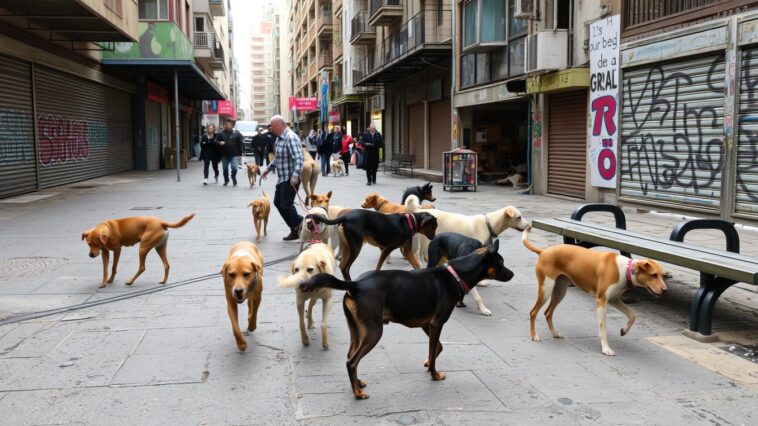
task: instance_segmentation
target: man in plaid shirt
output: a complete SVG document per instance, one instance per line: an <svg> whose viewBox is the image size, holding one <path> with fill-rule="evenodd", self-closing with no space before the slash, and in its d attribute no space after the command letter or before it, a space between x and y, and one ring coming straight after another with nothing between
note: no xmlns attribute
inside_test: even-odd
<svg viewBox="0 0 758 426"><path fill-rule="evenodd" d="M289 241L297 239L303 218L298 213L294 205L294 201L299 187L301 173L304 163L304 158L300 141L297 135L287 126L283 117L276 115L270 119L270 132L277 136L274 149L275 156L273 161L269 163L267 169L261 177L265 179L271 170L276 170L278 178L274 200L274 204L282 217L291 230L290 234L282 239Z"/></svg>

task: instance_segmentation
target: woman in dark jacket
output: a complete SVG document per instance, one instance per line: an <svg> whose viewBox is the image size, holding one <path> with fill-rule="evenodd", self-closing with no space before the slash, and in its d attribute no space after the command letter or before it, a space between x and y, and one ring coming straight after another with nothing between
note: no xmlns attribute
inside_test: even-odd
<svg viewBox="0 0 758 426"><path fill-rule="evenodd" d="M208 185L209 165L212 164L215 175L215 182L218 183L219 173L218 165L220 160L220 153L214 124L207 124L206 133L202 136L200 144L201 148L200 158L204 163L204 179L203 184Z"/></svg>
<svg viewBox="0 0 758 426"><path fill-rule="evenodd" d="M372 122L368 132L364 134L361 141L364 148L364 167L366 171L367 181L367 185L376 184L376 178L379 162L379 150L384 148L384 145L382 137L380 133L376 131L376 126Z"/></svg>

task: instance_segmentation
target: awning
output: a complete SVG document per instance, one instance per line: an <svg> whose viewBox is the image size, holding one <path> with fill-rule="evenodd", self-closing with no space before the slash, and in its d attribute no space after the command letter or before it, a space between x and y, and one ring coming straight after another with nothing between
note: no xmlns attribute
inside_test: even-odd
<svg viewBox="0 0 758 426"><path fill-rule="evenodd" d="M588 68L570 68L568 69L532 76L527 79L526 86L528 94L539 93L547 93L570 90L588 88L589 86L590 74Z"/></svg>
<svg viewBox="0 0 758 426"><path fill-rule="evenodd" d="M178 71L179 94L183 96L195 100L201 100L216 99L221 100L226 99L224 95L219 89L202 71L193 61L189 60L117 59L103 59L102 64L107 67L117 67L138 73L144 73L147 79L173 91L174 75L174 70Z"/></svg>
<svg viewBox="0 0 758 426"><path fill-rule="evenodd" d="M347 95L336 98L332 103L332 106L337 106L346 103L364 103L365 99L364 95L350 94L352 95Z"/></svg>
<svg viewBox="0 0 758 426"><path fill-rule="evenodd" d="M51 32L58 33L57 38L50 34L50 38L56 41L87 41L96 42L137 41L137 34L129 34L115 23L111 21L98 11L94 11L84 5L82 1L68 0L0 0L0 9L11 13L3 13L0 17L7 18L19 18L27 20L27 31L37 32L46 36ZM136 4L129 2L118 2L118 13L129 13L120 8L133 8L136 14ZM104 11L106 6L101 6Z"/></svg>

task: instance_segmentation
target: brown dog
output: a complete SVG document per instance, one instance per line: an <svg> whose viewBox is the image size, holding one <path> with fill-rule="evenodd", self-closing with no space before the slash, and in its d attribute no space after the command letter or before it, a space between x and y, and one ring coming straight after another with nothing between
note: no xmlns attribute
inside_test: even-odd
<svg viewBox="0 0 758 426"><path fill-rule="evenodd" d="M221 270L223 276L228 312L237 346L240 351L246 351L247 344L240 331L238 320L238 305L247 300L248 310L248 321L247 332L253 332L257 326L257 312L262 299L263 281L263 257L256 245L246 241L241 241L233 245Z"/></svg>
<svg viewBox="0 0 758 426"><path fill-rule="evenodd" d="M256 177L261 175L260 167L257 164L253 163L246 163L247 173L250 188L251 188L255 185Z"/></svg>
<svg viewBox="0 0 758 426"><path fill-rule="evenodd" d="M310 196L315 193L315 189L321 170L320 165L313 159L304 147L303 150L304 162L300 177L303 185L303 189L306 194L306 198L305 200L306 206L310 199Z"/></svg>
<svg viewBox="0 0 758 426"><path fill-rule="evenodd" d="M265 191L262 191L263 196L251 201L248 205L248 207L252 207L252 212L253 222L257 236L256 241L261 242L261 223L263 223L263 227L264 235L267 236L267 225L270 213L271 207L269 199Z"/></svg>
<svg viewBox="0 0 758 426"><path fill-rule="evenodd" d="M660 297L668 290L663 280L664 271L659 263L652 259L634 260L614 253L596 251L574 245L562 244L540 249L528 241L529 226L522 233L522 242L530 250L539 255L535 268L538 286L537 300L530 313L530 336L533 341L540 341L535 329L535 322L537 314L546 301L550 298L550 303L545 313L548 326L554 338L564 338L553 326L552 316L557 306L563 298L571 282L584 291L595 295L596 299L598 324L602 353L611 356L616 355L607 343L606 322L607 303L612 305L627 316L628 322L620 331L621 336L627 334L635 321L635 313L619 298L624 292L634 287L643 287L655 297Z"/></svg>
<svg viewBox="0 0 758 426"><path fill-rule="evenodd" d="M332 191L330 191L326 194L312 194L307 197L311 200L310 207L321 207L328 210L329 208L329 203L332 196Z"/></svg>
<svg viewBox="0 0 758 426"><path fill-rule="evenodd" d="M375 192L367 195L360 207L372 209L384 214L408 213L408 209L404 205L395 203ZM419 205L419 209L433 209L435 205L429 204Z"/></svg>
<svg viewBox="0 0 758 426"><path fill-rule="evenodd" d="M122 246L132 246L140 242L139 255L139 268L136 274L125 283L130 286L145 270L145 260L149 251L155 248L164 265L164 276L160 284L166 284L170 267L167 257L168 228L178 228L183 226L193 218L195 214L191 214L175 223L165 222L156 217L134 217L109 220L101 223L90 229L83 232L81 237L89 246L89 257L94 258L101 254L103 262L103 277L100 288L105 287L107 283L112 283L115 277ZM107 274L110 250L115 254L110 279Z"/></svg>

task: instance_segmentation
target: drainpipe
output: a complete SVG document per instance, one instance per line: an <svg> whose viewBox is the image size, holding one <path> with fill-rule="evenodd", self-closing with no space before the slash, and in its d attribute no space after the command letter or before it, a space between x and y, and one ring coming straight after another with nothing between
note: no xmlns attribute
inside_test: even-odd
<svg viewBox="0 0 758 426"><path fill-rule="evenodd" d="M522 195L530 195L532 187L532 161L531 157L532 153L532 96L529 96L529 100L527 108L527 178L528 186L523 192L522 190Z"/></svg>
<svg viewBox="0 0 758 426"><path fill-rule="evenodd" d="M179 103L178 92L178 71L174 69L174 101L175 105L174 109L175 115L175 145L176 151L175 156L176 162L177 182L181 182L180 169L180 145L179 128L180 130L179 108L178 101Z"/></svg>
<svg viewBox="0 0 758 426"><path fill-rule="evenodd" d="M456 110L454 100L454 96L457 78L456 73L456 23L456 15L458 0L451 0L451 30L452 52L451 77L451 91L450 95L451 101L451 109L450 113L451 127L451 149L455 149L459 147L458 141L456 136L457 131L456 127L457 123L456 116Z"/></svg>

